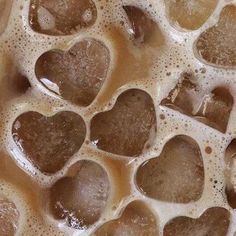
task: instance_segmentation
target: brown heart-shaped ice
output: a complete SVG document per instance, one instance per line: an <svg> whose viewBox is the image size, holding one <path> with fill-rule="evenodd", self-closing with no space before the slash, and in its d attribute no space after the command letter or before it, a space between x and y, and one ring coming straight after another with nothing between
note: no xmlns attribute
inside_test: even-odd
<svg viewBox="0 0 236 236"><path fill-rule="evenodd" d="M14 203L2 196L0 196L0 225L1 223L0 231L0 235L3 236L12 236L16 235L16 231L17 231L19 225L19 221L20 215L18 210Z"/></svg>
<svg viewBox="0 0 236 236"><path fill-rule="evenodd" d="M54 218L64 220L66 221L67 225L74 228L83 229L88 227L99 219L107 203L109 195L110 189L110 185L107 173L101 166L94 162L88 161L81 161L76 164L76 170L72 170L73 174L70 175L59 180L51 187L50 192L50 208Z"/></svg>
<svg viewBox="0 0 236 236"><path fill-rule="evenodd" d="M235 170L236 164L236 139L233 139L229 145L228 146L225 152L225 172L224 170L225 178L225 192L229 205L234 209L236 209L236 190L235 186L236 180L236 172L235 174L236 168Z"/></svg>
<svg viewBox="0 0 236 236"><path fill-rule="evenodd" d="M135 6L130 5L126 5L122 7L125 11L129 20L130 26L128 30L132 37L133 42L137 45L144 44L142 43L147 43L153 46L161 46L164 42L164 38L162 33L158 26L158 24L151 19L151 17L146 14L142 9Z"/></svg>
<svg viewBox="0 0 236 236"><path fill-rule="evenodd" d="M156 129L156 116L153 101L150 95L141 90L135 89L127 90L119 96L112 110L98 114L91 120L91 140L98 148L111 153L127 156L139 156L144 150L146 148L150 146L155 135Z"/></svg>
<svg viewBox="0 0 236 236"><path fill-rule="evenodd" d="M178 217L172 220L168 223L166 225L164 228L164 236L220 236L225 236L227 235L230 219L230 214L226 209L218 207L214 207L216 208L211 208L205 211L200 217L196 219L185 217Z"/></svg>
<svg viewBox="0 0 236 236"><path fill-rule="evenodd" d="M95 5L92 0L31 0L29 12L29 23L33 30L37 32L46 34L51 35L70 35L78 32L81 28L85 28L93 25L97 17L97 10Z"/></svg>
<svg viewBox="0 0 236 236"><path fill-rule="evenodd" d="M236 5L227 5L222 11L218 23L214 26L208 29L199 36L196 43L196 50L199 58L201 58L205 61L219 67L229 67L231 68L236 66Z"/></svg>
<svg viewBox="0 0 236 236"><path fill-rule="evenodd" d="M21 115L16 119L12 127L12 135L15 142L25 155L28 160L37 168L42 172L49 174L52 174L62 169L65 164L80 148L84 141L86 134L86 127L82 118L74 112L65 111L56 114L50 118L36 112L28 112Z"/></svg>
<svg viewBox="0 0 236 236"><path fill-rule="evenodd" d="M107 47L101 42L91 38L87 38L77 43L69 50L64 52L60 50L52 50L47 52L40 56L35 65L35 72L38 79L42 84L50 90L73 103L83 106L90 105L100 91L108 72L110 61L110 53Z"/></svg>
<svg viewBox="0 0 236 236"><path fill-rule="evenodd" d="M198 200L202 195L204 184L204 168L201 153L198 144L191 138L187 136L176 136L166 143L160 156L152 159L144 163L138 170L136 176L136 181L140 191L149 197L163 201L181 203L186 203Z"/></svg>
<svg viewBox="0 0 236 236"><path fill-rule="evenodd" d="M213 128L218 130L223 133L225 133L227 129L229 118L234 104L234 100L227 87L217 87L212 90L209 94L202 95L199 90L199 87L196 81L191 74L184 73L174 89L169 93L168 97L162 100L161 105L163 105L192 117L197 120Z"/></svg>
<svg viewBox="0 0 236 236"><path fill-rule="evenodd" d="M182 27L183 28L189 30L195 30L202 26L213 12L216 7L218 0L209 0L205 1L201 0L195 0L191 1L187 0L167 0L165 1L166 7L166 11L173 25Z"/></svg>
<svg viewBox="0 0 236 236"><path fill-rule="evenodd" d="M18 97L26 93L31 87L31 85L28 79L25 75L21 73L18 67L14 62L12 57L7 55L4 55L0 60L0 69L1 73L0 88L0 103L4 102L5 104L7 100L9 100Z"/></svg>
<svg viewBox="0 0 236 236"><path fill-rule="evenodd" d="M119 219L111 221L107 223L106 223L102 226L93 234L91 235L96 236L101 236L108 235L117 236L121 235L138 236L158 236L159 234L159 229L156 217L144 203L140 201L134 201L127 206Z"/></svg>

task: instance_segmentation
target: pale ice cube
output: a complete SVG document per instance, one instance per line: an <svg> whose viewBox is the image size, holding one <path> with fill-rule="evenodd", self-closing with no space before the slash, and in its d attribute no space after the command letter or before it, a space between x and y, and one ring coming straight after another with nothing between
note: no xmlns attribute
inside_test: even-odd
<svg viewBox="0 0 236 236"><path fill-rule="evenodd" d="M172 89L167 97L161 101L161 105L166 106L170 108L178 111L187 115L191 115L194 110L194 96L195 98L198 91L198 87L196 83L195 79L191 73L183 73L177 84L174 89Z"/></svg>
<svg viewBox="0 0 236 236"><path fill-rule="evenodd" d="M203 101L199 110L195 116L195 118L204 123L224 133L224 131L225 133L227 128L230 115L234 104L234 100L228 89L227 89L223 87L217 87L210 93L212 94L206 95L203 99Z"/></svg>
<svg viewBox="0 0 236 236"><path fill-rule="evenodd" d="M221 13L219 21L216 25L208 29L200 35L196 43L196 49L199 57L204 59L207 62L216 66L221 67L229 67L231 68L236 66L236 6L232 5L228 5L224 7Z"/></svg>
<svg viewBox="0 0 236 236"><path fill-rule="evenodd" d="M223 208L215 207L216 208L211 208L205 211L200 217L196 219L185 217L178 217L172 220L168 223L166 225L164 229L164 236L226 236L227 234L228 229L230 220L230 214L227 210Z"/></svg>
<svg viewBox="0 0 236 236"><path fill-rule="evenodd" d="M49 30L55 28L55 19L53 15L45 8L43 7L39 7L38 10L38 22L40 26L41 29L44 30Z"/></svg>
<svg viewBox="0 0 236 236"><path fill-rule="evenodd" d="M234 102L234 100L228 88L226 87L216 87L208 94L203 95L195 79L192 74L183 73L180 79L174 88L170 92L168 96L162 100L160 105L165 106L194 118L199 121L213 128L218 130L223 133L225 133L227 129L229 119L232 109Z"/></svg>
<svg viewBox="0 0 236 236"><path fill-rule="evenodd" d="M106 236L110 235L115 236L139 236L137 235L157 236L159 235L159 231L158 226L157 219L156 217L145 204L139 201L137 201L130 203L124 210L124 211L119 219L110 221L102 226L93 234L91 235L96 236Z"/></svg>

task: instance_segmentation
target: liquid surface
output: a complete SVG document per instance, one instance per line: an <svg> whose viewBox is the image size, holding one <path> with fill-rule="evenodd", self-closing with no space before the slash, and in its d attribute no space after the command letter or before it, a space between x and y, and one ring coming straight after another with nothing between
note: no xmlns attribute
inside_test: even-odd
<svg viewBox="0 0 236 236"><path fill-rule="evenodd" d="M85 228L94 223L98 220L106 204L108 198L109 192L109 181L106 172L97 164L92 162L86 161L82 161L78 163L78 169L77 173L73 176L64 177L54 184L50 190L50 203L52 211L54 215L57 219L66 219L67 224L72 227L77 228Z"/></svg>

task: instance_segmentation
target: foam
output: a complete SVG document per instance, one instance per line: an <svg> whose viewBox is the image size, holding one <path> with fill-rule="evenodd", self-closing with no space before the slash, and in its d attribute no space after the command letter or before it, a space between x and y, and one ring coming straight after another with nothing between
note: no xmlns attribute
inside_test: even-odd
<svg viewBox="0 0 236 236"><path fill-rule="evenodd" d="M175 85L183 72L193 72L196 76L203 94L209 92L217 86L226 85L230 87L230 91L236 101L235 69L230 68L226 70L214 67L196 58L195 43L200 34L218 22L220 11L228 2L219 0L217 7L206 23L198 29L190 32L182 31L173 28L166 14L164 1L149 0L145 1L139 0L110 1L100 0L94 1L98 11L97 19L93 26L68 36L49 36L33 32L28 23L28 12L30 1L13 0L11 13L6 30L0 37L0 52L3 59L6 54L10 56L19 69L30 81L32 88L19 97L12 100L5 105L2 111L3 134L0 141L1 148L6 148L17 165L22 169L42 188L49 187L68 172L70 167L79 160L94 160L104 167L109 176L112 189L108 204L99 221L92 226L86 231L81 231L69 228L62 223L55 221L45 207L38 213L25 200L25 194L20 189L4 180L0 180L0 191L15 203L20 213L20 221L17 235L88 235L104 223L119 217L121 212L131 201L138 200L145 201L158 217L161 232L166 223L173 218L179 216L199 217L208 208L218 206L229 210L232 218L228 235L232 235L236 230L236 214L228 204L224 192L224 157L225 151L232 139L236 137L236 126L234 121L236 117L235 105L228 124L228 131L224 134L189 117L163 106L158 106ZM38 58L45 52L55 48L65 50L69 49L76 42L88 37L93 37L103 42L110 51L111 63L108 74L108 79L93 104L86 108L74 105L62 99L46 89L35 77L34 66ZM16 117L29 110L40 112L47 116L51 116L62 110L77 112L84 118L88 132L83 146L64 167L61 171L52 176L43 175L28 162L15 146L11 136L11 127ZM142 89L152 96L155 105L157 121L157 132L154 144L150 149L137 159L122 157L109 153L110 162L107 161L107 154L99 150L95 150L92 144L88 143L90 122L93 116L100 111L110 110L114 105L118 96L129 88L137 88ZM175 136L183 134L187 135L195 140L199 145L204 163L205 175L204 192L198 201L185 204L176 204L163 202L145 197L136 188L135 177L138 167L144 162L154 157L159 156L166 142ZM140 51L129 42L129 34L125 31L131 27L122 6L127 4L137 6L145 10L159 26L165 40L165 44L154 50L148 46L142 49L152 57L152 63L147 72L147 77L136 81L130 80L124 80L117 89L105 99L101 99L101 94L106 93L106 86L109 82L113 70L118 62L117 52L113 48L116 43L111 37L115 34L110 34L112 27L117 26L123 34L132 55L139 59ZM127 181L123 190L122 185L118 180L119 171L114 167L118 165L117 159L125 163L127 175L122 177L122 181ZM212 153L206 153L206 147L211 147ZM116 185L121 187L118 197ZM234 0L230 4L236 4ZM0 63L4 69L4 64Z"/></svg>

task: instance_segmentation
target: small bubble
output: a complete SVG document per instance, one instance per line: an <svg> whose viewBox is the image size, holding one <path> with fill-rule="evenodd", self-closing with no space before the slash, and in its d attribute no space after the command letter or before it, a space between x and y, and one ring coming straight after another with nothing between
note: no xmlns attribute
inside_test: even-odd
<svg viewBox="0 0 236 236"><path fill-rule="evenodd" d="M165 119L165 115L164 114L160 114L160 119L163 120Z"/></svg>
<svg viewBox="0 0 236 236"><path fill-rule="evenodd" d="M212 152L212 148L208 146L205 148L205 152L208 154L211 154Z"/></svg>

